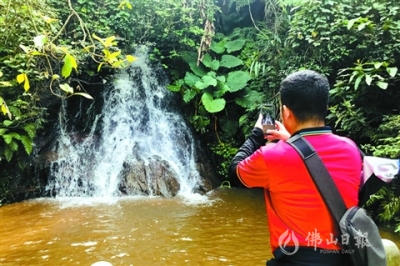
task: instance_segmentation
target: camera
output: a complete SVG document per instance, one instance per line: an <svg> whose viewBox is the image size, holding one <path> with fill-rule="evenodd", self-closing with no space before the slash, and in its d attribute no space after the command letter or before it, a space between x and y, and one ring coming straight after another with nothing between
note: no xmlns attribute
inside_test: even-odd
<svg viewBox="0 0 400 266"><path fill-rule="evenodd" d="M272 104L264 104L260 106L260 111L262 115L262 125L264 134L267 135L267 130L274 130L275 128L275 121L274 117L275 113L275 106Z"/></svg>

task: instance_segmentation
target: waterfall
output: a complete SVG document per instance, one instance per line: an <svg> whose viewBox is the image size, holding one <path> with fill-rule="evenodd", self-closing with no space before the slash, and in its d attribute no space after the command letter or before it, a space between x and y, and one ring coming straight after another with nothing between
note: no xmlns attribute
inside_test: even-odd
<svg viewBox="0 0 400 266"><path fill-rule="evenodd" d="M68 132L66 122L60 126L60 133L54 152L57 156L56 160L52 162L48 189L54 189L57 195L62 197L81 196L100 197L115 196L119 195L118 186L120 182L119 175L123 169L124 163L132 158L133 154L139 154L144 161L154 155L159 156L162 160L166 160L177 175L180 186L179 193L191 192L199 181L199 175L195 167L195 149L193 139L190 132L181 115L176 110L172 93L166 89L167 80L162 70L150 67L146 55L140 55L130 68L116 75L111 86L103 91L104 104L101 113L97 114L90 132L82 138L76 136L76 132Z"/></svg>

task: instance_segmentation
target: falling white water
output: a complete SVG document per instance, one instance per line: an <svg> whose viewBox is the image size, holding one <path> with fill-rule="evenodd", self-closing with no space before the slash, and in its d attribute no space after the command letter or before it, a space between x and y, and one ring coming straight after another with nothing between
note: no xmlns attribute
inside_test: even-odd
<svg viewBox="0 0 400 266"><path fill-rule="evenodd" d="M118 195L119 174L123 168L123 162L134 153L138 154L145 160L153 155L157 155L168 162L178 175L180 186L180 193L190 193L198 181L199 176L195 168L194 153L195 149L190 132L181 115L173 110L172 93L166 89L166 81L162 72L149 66L146 55L142 55L128 71L124 71L115 77L112 86L104 91L104 104L101 114L97 115L90 134L83 137L77 137L77 133L67 132L66 126L62 127L55 153L58 157L51 167L51 182L48 189L55 189L57 195L62 197L79 196L105 197ZM97 136L93 133L101 131L101 136Z"/></svg>

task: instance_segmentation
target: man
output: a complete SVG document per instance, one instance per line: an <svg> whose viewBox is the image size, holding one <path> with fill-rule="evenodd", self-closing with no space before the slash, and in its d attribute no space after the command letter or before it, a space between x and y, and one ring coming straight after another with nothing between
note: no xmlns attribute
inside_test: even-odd
<svg viewBox="0 0 400 266"><path fill-rule="evenodd" d="M302 70L288 76L282 81L280 89L280 109L282 124L276 121L276 130L268 130L268 140L280 139L277 143L265 143L261 122L262 116L260 115L251 134L239 150L232 162L229 169L231 181L249 187L260 187L264 188L270 234L270 242L275 258L268 261L267 266L283 265L328 266L345 266L350 264L346 256L341 250L341 239L335 231L336 226L303 161L294 148L285 142L290 136L299 134L308 140L318 153L335 183L345 203L347 208L358 205L358 193L360 188L362 164L360 153L354 142L349 139L333 134L330 128L325 126L325 117L327 112L329 96L329 84L327 79L319 73L309 70Z"/></svg>

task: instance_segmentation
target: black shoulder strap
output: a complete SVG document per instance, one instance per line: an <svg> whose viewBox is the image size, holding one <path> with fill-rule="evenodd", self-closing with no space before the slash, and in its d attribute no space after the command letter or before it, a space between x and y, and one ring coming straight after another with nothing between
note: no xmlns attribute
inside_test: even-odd
<svg viewBox="0 0 400 266"><path fill-rule="evenodd" d="M296 135L287 140L287 143L294 147L300 155L304 161L307 168L314 182L326 204L338 225L341 218L347 210L346 206L335 184L326 168L321 159L312 146L306 139L299 135Z"/></svg>

